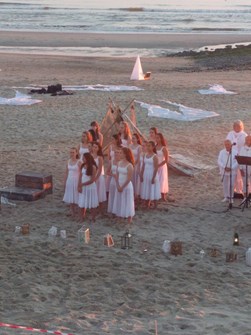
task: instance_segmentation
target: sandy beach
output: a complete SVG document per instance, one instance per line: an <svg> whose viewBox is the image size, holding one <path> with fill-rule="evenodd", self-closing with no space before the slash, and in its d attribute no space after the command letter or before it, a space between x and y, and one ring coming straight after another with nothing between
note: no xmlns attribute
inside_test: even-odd
<svg viewBox="0 0 251 335"><path fill-rule="evenodd" d="M251 89L250 82L251 71L249 66L225 71L199 67L194 59L186 57L141 58L143 70L153 72L149 81L131 82L130 78L135 58L45 56L28 54L24 55L0 53L1 82L0 97L12 98L15 93L14 87L24 87L32 84L45 85L60 83L64 85L135 85L143 91L117 92L78 91L69 96L33 95L43 103L30 106L0 106L0 173L1 187L14 185L15 174L26 170L46 172L53 175L54 191L44 199L34 202L15 201L16 207L3 205L0 214L0 285L0 322L17 324L81 335L86 334L155 334L155 319L158 323L158 334L181 335L214 335L232 334L249 335L251 327L250 314L251 292L250 284L251 268L245 265L245 252L251 245L250 207L242 211L238 208L227 211L227 204L222 203L222 187L217 166L217 157L227 133L232 129L233 120L243 119L246 132L251 133L250 104ZM176 202L161 203L156 211L137 211L130 230L133 236L133 248L125 251L120 248L120 237L128 228L127 223L120 223L108 217L98 217L95 225L86 220L85 226L91 228L91 241L88 245L77 242L77 232L81 225L69 219L67 206L62 202L65 166L71 147L78 145L83 130L89 129L90 122L95 119L101 122L106 112L110 97L124 109L134 99L157 105L162 100L168 100L188 106L216 112L220 116L194 122L181 122L164 119L147 117L147 112L137 108L137 125L146 136L150 127L155 125L166 136L171 154L179 154L212 167L191 178L170 172L170 195ZM147 36L96 34L67 34L0 32L0 46L92 46L162 48L168 44L179 45L185 48L250 41L251 35L151 35ZM163 241L176 239L183 241L183 255L175 257L162 252ZM211 84L222 84L226 89L239 93L235 95L201 95L196 91ZM67 231L67 239L63 240L58 237L52 241L48 239L48 231L52 225ZM25 223L30 223L30 236L15 236L14 229ZM225 253L232 250L238 252L238 262L226 264ZM109 248L103 245L103 235L112 233L116 246ZM2 328L0 334L27 335L33 332ZM233 234L237 231L240 237L240 246L233 248ZM208 256L214 246L221 254L215 258ZM205 255L202 260L199 253L203 248ZM19 89L23 94L28 92L24 89Z"/></svg>

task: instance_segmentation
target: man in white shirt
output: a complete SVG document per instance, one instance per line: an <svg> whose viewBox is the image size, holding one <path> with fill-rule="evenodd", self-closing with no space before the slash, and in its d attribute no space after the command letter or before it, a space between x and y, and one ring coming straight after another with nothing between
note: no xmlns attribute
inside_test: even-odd
<svg viewBox="0 0 251 335"><path fill-rule="evenodd" d="M218 164L220 169L220 173L222 178L223 188L224 197L223 202L230 201L228 202L233 203L234 188L235 184L238 166L238 164L235 157L237 155L237 151L236 150L233 146L230 140L225 140L224 142L225 148L220 151L218 158ZM230 179L231 181L231 189L230 186Z"/></svg>

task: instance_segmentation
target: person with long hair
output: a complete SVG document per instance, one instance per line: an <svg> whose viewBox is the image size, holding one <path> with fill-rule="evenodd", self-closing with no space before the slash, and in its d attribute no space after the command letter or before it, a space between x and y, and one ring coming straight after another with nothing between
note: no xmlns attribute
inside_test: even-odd
<svg viewBox="0 0 251 335"><path fill-rule="evenodd" d="M115 151L113 160L111 162L111 166L109 172L111 178L110 181L108 193L108 202L107 211L108 213L112 213L113 211L113 206L114 202L115 194L117 187L116 181L117 171L119 160L120 159L119 156L121 147Z"/></svg>
<svg viewBox="0 0 251 335"><path fill-rule="evenodd" d="M112 161L114 157L115 152L120 146L121 148L122 143L121 139L120 134L116 134L112 135L111 139L111 143L108 150L108 156L109 160L111 160Z"/></svg>
<svg viewBox="0 0 251 335"><path fill-rule="evenodd" d="M83 157L83 155L84 153L89 152L89 143L92 142L92 137L90 133L91 132L85 131L82 133L81 142L78 146L78 151L80 159L81 161Z"/></svg>
<svg viewBox="0 0 251 335"><path fill-rule="evenodd" d="M123 218L127 218L129 223L131 223L132 219L135 214L134 195L133 186L131 181L133 172L134 160L133 155L130 149L125 147L122 147L119 152L120 161L119 161L117 169L116 182L116 186L117 186L114 197L113 208L112 213L119 217Z"/></svg>
<svg viewBox="0 0 251 335"><path fill-rule="evenodd" d="M132 181L134 189L135 198L136 198L138 182L139 178L140 180L138 165L139 165L141 150L141 146L142 142L140 137L137 132L132 135L132 142L129 147L130 147L131 150L134 158L134 168L133 172Z"/></svg>
<svg viewBox="0 0 251 335"><path fill-rule="evenodd" d="M94 159L97 166L96 181L98 196L98 198L100 206L101 211L102 211L103 205L101 204L107 200L106 193L105 177L104 172L104 161L102 149L101 145L97 142L93 142L92 145L92 155Z"/></svg>
<svg viewBox="0 0 251 335"><path fill-rule="evenodd" d="M131 133L130 128L127 122L123 121L121 121L119 127L119 132L123 148L124 147L129 147L129 146L131 143Z"/></svg>
<svg viewBox="0 0 251 335"><path fill-rule="evenodd" d="M64 181L64 193L63 202L69 204L70 208L70 213L73 218L77 215L78 203L79 199L78 186L80 171L81 162L80 161L78 156L78 152L77 148L74 147L70 149L70 158L67 162L66 167L66 171Z"/></svg>
<svg viewBox="0 0 251 335"><path fill-rule="evenodd" d="M145 140L142 142L140 155L138 164L137 169L138 177L139 175L138 182L136 188L136 197L140 198L141 190L141 171L143 166L144 158L146 153L147 143L149 143Z"/></svg>
<svg viewBox="0 0 251 335"><path fill-rule="evenodd" d="M150 141L147 144L146 155L145 153L143 165L141 172L141 182L142 180L141 189L141 194L140 196L142 200L145 200L145 204L147 208L150 208L151 202L153 202L154 208L157 209L157 202L161 197L160 186L158 172L158 158L157 156L154 142Z"/></svg>
<svg viewBox="0 0 251 335"><path fill-rule="evenodd" d="M102 148L103 144L103 135L100 130L100 126L97 121L92 121L90 125L91 127L91 129L89 129L90 134L91 132L92 137L92 141L97 142L99 143Z"/></svg>
<svg viewBox="0 0 251 335"><path fill-rule="evenodd" d="M160 183L160 187L162 200L166 201L167 199L167 194L169 190L168 177L168 163L169 155L167 147L166 141L162 133L157 133L156 136L156 144L157 142L156 148L158 160L158 172Z"/></svg>
<svg viewBox="0 0 251 335"><path fill-rule="evenodd" d="M95 161L92 155L88 152L83 154L83 162L81 166L81 173L79 179L78 188L79 194L80 220L83 221L86 215L86 209L90 209L92 221L95 222L96 213L96 209L99 205L98 198L97 187L95 181L96 180L97 166Z"/></svg>
<svg viewBox="0 0 251 335"><path fill-rule="evenodd" d="M158 128L154 127L151 127L149 130L149 141L155 142L153 143L156 144L156 136L158 132Z"/></svg>

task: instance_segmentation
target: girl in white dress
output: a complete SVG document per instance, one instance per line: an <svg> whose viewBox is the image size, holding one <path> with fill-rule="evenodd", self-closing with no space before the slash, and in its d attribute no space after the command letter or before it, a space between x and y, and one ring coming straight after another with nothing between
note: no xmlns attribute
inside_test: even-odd
<svg viewBox="0 0 251 335"><path fill-rule="evenodd" d="M100 130L100 126L97 121L93 121L92 123L91 121L91 129L88 131L91 133L92 137L92 141L97 142L99 143L102 148L103 144L103 135Z"/></svg>
<svg viewBox="0 0 251 335"><path fill-rule="evenodd" d="M146 153L147 141L143 141L142 143L141 150L140 154L139 161L137 168L139 177L136 189L136 196L139 197L140 197L141 191L141 176L140 178L142 168L143 166L144 158Z"/></svg>
<svg viewBox="0 0 251 335"><path fill-rule="evenodd" d="M134 189L134 194L136 199L138 184L138 182L140 178L138 165L139 165L141 150L142 150L141 147L142 142L140 136L136 133L134 133L132 137L132 143L130 146L134 159L134 168L133 172L132 181Z"/></svg>
<svg viewBox="0 0 251 335"><path fill-rule="evenodd" d="M147 152L144 158L143 166L141 172L141 182L142 180L141 189L141 199L144 200L147 208L149 208L152 201L156 210L157 206L157 202L161 197L160 186L158 172L158 158L156 154L155 144L150 140L147 144Z"/></svg>
<svg viewBox="0 0 251 335"><path fill-rule="evenodd" d="M120 160L118 164L116 179L116 183L117 187L115 193L112 213L119 217L127 218L129 223L132 223L132 218L135 214L134 197L133 186L131 180L133 172L133 168L134 162L133 156L131 150L128 148L123 147L119 152Z"/></svg>
<svg viewBox="0 0 251 335"><path fill-rule="evenodd" d="M131 140L132 140L130 128L127 122L121 120L119 128L119 133L121 138L122 146L125 147L129 147L130 143L131 145Z"/></svg>
<svg viewBox="0 0 251 335"><path fill-rule="evenodd" d="M97 208L99 204L98 199L97 187L95 182L97 170L97 167L93 157L90 153L83 153L83 162L81 166L81 172L79 179L78 189L80 193L79 196L80 218L81 221L83 221L85 217L87 209L90 209L92 220L95 221L96 212L96 208Z"/></svg>
<svg viewBox="0 0 251 335"><path fill-rule="evenodd" d="M108 199L107 213L112 213L113 211L113 206L114 202L115 194L117 187L116 181L117 171L119 159L120 148L118 148L115 152L114 157L111 163L111 166L109 172L111 177L109 186Z"/></svg>
<svg viewBox="0 0 251 335"><path fill-rule="evenodd" d="M66 171L64 181L64 194L63 201L68 204L70 205L70 212L73 218L77 213L78 203L79 199L78 186L80 171L80 167L81 163L79 159L78 158L78 152L77 148L71 148L70 151L70 158L67 163L66 167Z"/></svg>
<svg viewBox="0 0 251 335"><path fill-rule="evenodd" d="M162 200L166 201L167 194L169 190L168 179L168 161L169 155L167 147L166 142L162 133L157 133L156 138L157 145L156 146L157 153L158 159L158 172L160 183L160 187Z"/></svg>
<svg viewBox="0 0 251 335"><path fill-rule="evenodd" d="M102 213L103 206L103 202L107 201L106 192L105 178L104 171L104 161L103 156L102 149L99 143L97 142L93 142L92 145L92 155L94 159L97 166L96 181L98 196L101 211Z"/></svg>
<svg viewBox="0 0 251 335"><path fill-rule="evenodd" d="M111 169L114 158L115 152L118 148L120 148L122 143L120 138L120 134L113 134L111 140L111 145L109 146L108 153L108 160L109 158L108 167L106 173L106 185L107 199L108 197L109 189L111 178Z"/></svg>
<svg viewBox="0 0 251 335"><path fill-rule="evenodd" d="M89 143L92 142L92 137L90 133L91 132L85 131L82 134L81 142L78 146L78 150L79 156L81 161L82 160L83 154L87 152L89 152Z"/></svg>

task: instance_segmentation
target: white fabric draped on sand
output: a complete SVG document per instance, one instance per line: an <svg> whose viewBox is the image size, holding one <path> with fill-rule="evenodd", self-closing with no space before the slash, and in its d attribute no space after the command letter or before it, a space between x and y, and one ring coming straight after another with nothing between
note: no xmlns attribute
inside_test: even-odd
<svg viewBox="0 0 251 335"><path fill-rule="evenodd" d="M216 84L212 84L214 85L209 85L209 89L202 89L198 90L199 93L204 95L217 94L224 94L231 95L236 94L238 93L231 91L227 91L222 85Z"/></svg>
<svg viewBox="0 0 251 335"><path fill-rule="evenodd" d="M23 94L18 91L16 91L16 94L14 98L6 98L0 97L0 105L10 105L14 106L21 105L31 105L42 102L41 100L34 99L33 100L31 96L24 94Z"/></svg>
<svg viewBox="0 0 251 335"><path fill-rule="evenodd" d="M193 121L200 120L206 118L218 116L219 114L215 113L215 112L184 106L185 105L175 103L168 101L163 100L164 103L170 105L174 107L178 107L178 111L173 110L157 105L153 105L138 101L134 101L140 105L140 107L148 110L148 116L151 117L155 117L171 119L179 121Z"/></svg>
<svg viewBox="0 0 251 335"><path fill-rule="evenodd" d="M95 85L78 85L66 86L62 86L62 90L73 91L93 91L112 92L131 91L139 91L144 90L135 86L117 85L104 85L99 84ZM36 89L47 88L47 86L43 85L30 85L32 86L22 87L12 87L15 88L20 88L32 90L32 89Z"/></svg>

